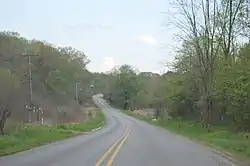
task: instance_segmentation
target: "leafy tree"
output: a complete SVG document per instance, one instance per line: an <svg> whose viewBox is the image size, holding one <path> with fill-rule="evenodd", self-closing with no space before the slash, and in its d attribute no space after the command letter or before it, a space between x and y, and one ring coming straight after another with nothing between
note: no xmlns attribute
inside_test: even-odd
<svg viewBox="0 0 250 166"><path fill-rule="evenodd" d="M123 65L118 69L113 71L112 74L112 75L116 77L116 80L114 86L110 95L110 101L114 104L118 106L122 106L124 108L122 109L127 109L128 107L132 107L134 103L134 98L139 90L138 82L135 71L131 66L127 65Z"/></svg>

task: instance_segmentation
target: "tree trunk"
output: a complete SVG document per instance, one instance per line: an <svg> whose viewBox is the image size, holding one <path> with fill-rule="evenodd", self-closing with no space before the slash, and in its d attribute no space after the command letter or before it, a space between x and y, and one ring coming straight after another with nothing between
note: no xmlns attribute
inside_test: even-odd
<svg viewBox="0 0 250 166"><path fill-rule="evenodd" d="M207 127L209 133L211 131L212 117L212 101L210 95L207 100L207 104L208 118Z"/></svg>
<svg viewBox="0 0 250 166"><path fill-rule="evenodd" d="M3 135L4 135L4 127L6 122L8 118L11 114L11 112L7 109L3 109L1 110L0 111L0 134Z"/></svg>

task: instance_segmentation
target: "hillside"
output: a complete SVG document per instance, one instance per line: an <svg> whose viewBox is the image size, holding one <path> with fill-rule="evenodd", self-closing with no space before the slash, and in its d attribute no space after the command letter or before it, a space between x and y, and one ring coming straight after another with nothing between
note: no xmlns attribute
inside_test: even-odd
<svg viewBox="0 0 250 166"><path fill-rule="evenodd" d="M78 105L76 101L76 82L79 95L79 103L83 105L88 103L87 107L91 106L91 94L90 81L91 73L86 70L86 66L89 61L83 52L71 47L57 47L47 42L36 40L29 40L21 36L15 32L0 32L0 88L0 101L1 105L0 110L0 127L1 129L8 116L9 118L6 127L13 125L20 122L37 122L38 120L39 111L29 114L28 112L27 106L32 105L42 109L45 123L55 123L80 120L85 118L78 119L79 115L84 113L84 108ZM30 89L31 85L32 87L32 95ZM29 64L29 54L31 59ZM32 77L30 82L30 72Z"/></svg>

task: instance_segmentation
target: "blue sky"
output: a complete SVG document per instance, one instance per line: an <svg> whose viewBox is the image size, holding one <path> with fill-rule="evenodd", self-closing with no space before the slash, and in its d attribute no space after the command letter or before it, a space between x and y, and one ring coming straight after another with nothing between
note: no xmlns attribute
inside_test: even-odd
<svg viewBox="0 0 250 166"><path fill-rule="evenodd" d="M168 0L84 0L3 0L1 3L0 17L1 21L0 26L0 30L18 31L21 35L30 39L35 38L41 40L45 40L53 44L64 46L69 45L83 51L91 61L87 68L91 71L107 71L116 65L129 64L137 68L141 71L145 71L160 72L164 67L161 61L173 61L172 47L174 42L172 38L174 32L162 25L166 23L166 17L160 12L167 12L170 8Z"/></svg>

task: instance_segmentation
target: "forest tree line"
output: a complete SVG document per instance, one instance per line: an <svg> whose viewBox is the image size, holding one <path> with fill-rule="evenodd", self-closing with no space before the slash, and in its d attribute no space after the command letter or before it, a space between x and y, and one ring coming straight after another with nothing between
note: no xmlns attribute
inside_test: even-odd
<svg viewBox="0 0 250 166"><path fill-rule="evenodd" d="M166 119L166 115L174 118L198 121L209 129L213 125L225 124L237 130L244 131L249 131L250 127L250 24L250 5L248 1L242 0L176 0L174 4L177 15L172 16L171 25L178 29L178 36L182 45L177 49L175 59L171 67L172 70L162 75L148 72L137 72L132 66L124 65L103 76L107 81L106 90L104 93L112 104L123 109L157 108L157 117Z"/></svg>

